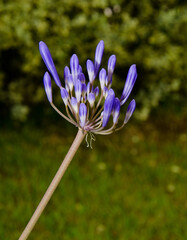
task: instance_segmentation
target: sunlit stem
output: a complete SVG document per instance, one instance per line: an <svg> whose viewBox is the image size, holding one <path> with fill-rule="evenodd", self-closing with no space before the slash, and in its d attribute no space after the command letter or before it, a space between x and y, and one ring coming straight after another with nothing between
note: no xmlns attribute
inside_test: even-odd
<svg viewBox="0 0 187 240"><path fill-rule="evenodd" d="M79 130L68 152L61 165L52 181L42 199L39 204L30 220L22 233L19 239L20 240L26 240L30 234L35 225L46 206L51 198L53 194L64 174L66 170L74 156L77 151L87 132L82 130L83 129L79 129Z"/></svg>
<svg viewBox="0 0 187 240"><path fill-rule="evenodd" d="M115 130L115 131L119 131L120 130L124 127L125 123L123 123L122 126L116 129Z"/></svg>

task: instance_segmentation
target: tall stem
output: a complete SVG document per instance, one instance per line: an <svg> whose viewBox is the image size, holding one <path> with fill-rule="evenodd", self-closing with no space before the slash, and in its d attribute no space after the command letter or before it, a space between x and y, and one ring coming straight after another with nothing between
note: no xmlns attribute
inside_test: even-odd
<svg viewBox="0 0 187 240"><path fill-rule="evenodd" d="M66 170L75 154L84 138L86 132L83 133L83 131L79 129L79 130L67 154L57 172L51 183L48 188L39 204L31 218L21 235L19 239L20 240L26 240L30 233L34 227L39 218L46 206L54 192L58 185Z"/></svg>

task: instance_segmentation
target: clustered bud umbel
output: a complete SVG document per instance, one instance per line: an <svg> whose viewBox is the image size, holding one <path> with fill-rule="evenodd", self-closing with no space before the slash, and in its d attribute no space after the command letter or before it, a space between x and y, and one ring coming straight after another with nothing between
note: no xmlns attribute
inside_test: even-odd
<svg viewBox="0 0 187 240"><path fill-rule="evenodd" d="M49 50L46 44L42 40L39 44L40 53L45 64L48 70L44 75L43 81L48 100L53 108L64 118L80 129L97 134L101 134L106 135L122 128L129 120L135 109L136 104L134 98L130 103L127 109L124 121L121 127L117 127L121 107L127 100L134 86L137 76L136 65L134 64L130 67L121 97L120 99L115 96L115 91L111 88L112 82L112 78L116 62L116 55L111 55L108 61L107 71L103 68L99 71L104 49L104 42L101 40L96 48L95 55L95 61L87 60L86 64L89 82L88 83L80 65L77 55L73 54L70 60L70 68L65 65L64 72L64 84L62 85ZM51 79L50 75L52 76L55 82L60 89L62 99L64 103L66 111L66 115L59 111L59 110L53 103L52 94ZM111 114L113 118L113 125L106 130ZM96 77L99 73L99 78L100 86L94 86Z"/></svg>

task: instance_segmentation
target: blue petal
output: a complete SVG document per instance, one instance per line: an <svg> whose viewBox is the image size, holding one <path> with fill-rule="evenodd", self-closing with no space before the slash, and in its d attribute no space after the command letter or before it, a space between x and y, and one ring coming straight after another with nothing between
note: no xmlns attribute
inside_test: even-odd
<svg viewBox="0 0 187 240"><path fill-rule="evenodd" d="M45 91L48 99L51 104L52 102L52 91L51 84L51 80L50 76L48 72L47 71L44 75L43 79Z"/></svg>
<svg viewBox="0 0 187 240"><path fill-rule="evenodd" d="M130 69L129 69L127 77L124 88L122 94L121 99L120 97L121 105L123 105L125 103L129 96L132 90L134 85L137 78L137 76L136 65L134 64L132 65L131 65Z"/></svg>
<svg viewBox="0 0 187 240"><path fill-rule="evenodd" d="M79 112L80 126L83 128L85 126L87 114L87 108L85 104L83 103L81 103L79 108Z"/></svg>
<svg viewBox="0 0 187 240"><path fill-rule="evenodd" d="M103 121L102 126L104 127L106 126L108 122L112 111L115 98L115 94L112 92L110 92L111 89L110 88L109 92L107 96L104 104L103 117Z"/></svg>
<svg viewBox="0 0 187 240"><path fill-rule="evenodd" d="M127 109L127 110L125 118L124 123L125 124L128 122L134 111L136 106L136 103L134 99L130 102L130 103Z"/></svg>
<svg viewBox="0 0 187 240"><path fill-rule="evenodd" d="M100 67L103 54L104 50L104 42L102 39L97 46L96 48L95 55L95 76L96 76L98 72Z"/></svg>

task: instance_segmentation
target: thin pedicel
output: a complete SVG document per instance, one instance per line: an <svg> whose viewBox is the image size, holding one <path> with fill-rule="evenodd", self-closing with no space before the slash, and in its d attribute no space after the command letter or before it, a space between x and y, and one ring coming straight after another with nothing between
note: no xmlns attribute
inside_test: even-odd
<svg viewBox="0 0 187 240"><path fill-rule="evenodd" d="M85 136L86 138L87 145L89 145L88 140L88 133L90 136L90 146L92 149L92 141L96 141L94 134L106 135L119 130L128 122L134 111L136 104L134 98L130 103L127 109L125 117L122 126L118 127L118 121L121 108L128 98L134 86L137 76L136 65L134 64L130 67L121 97L119 98L115 96L115 92L111 87L113 74L116 62L116 56L112 55L108 61L107 71L103 68L99 71L104 49L104 42L101 40L96 48L94 62L87 60L86 67L87 65L88 81L86 81L86 78L79 63L78 56L74 53L70 60L70 69L67 65L64 69L64 82L62 87L62 85L49 50L46 44L42 40L39 44L40 53L45 64L48 70L44 75L43 79L45 91L46 91L47 97L52 107L65 119L74 125L78 128L78 132L67 154L48 188L35 211L25 228L20 237L19 240L26 240L52 196L64 174ZM60 89L61 96L65 106L66 114L62 113L53 103L51 80L51 76L52 76L56 84ZM95 80L98 74L99 72L99 77L100 87L95 85ZM107 126L111 115L113 118L113 122L111 126Z"/></svg>

